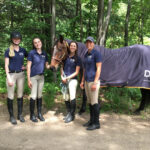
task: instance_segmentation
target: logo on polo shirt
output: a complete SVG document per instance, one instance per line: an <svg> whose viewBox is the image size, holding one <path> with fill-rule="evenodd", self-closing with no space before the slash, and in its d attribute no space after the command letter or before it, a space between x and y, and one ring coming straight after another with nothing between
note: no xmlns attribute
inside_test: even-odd
<svg viewBox="0 0 150 150"><path fill-rule="evenodd" d="M19 54L20 56L24 56L24 53L20 52Z"/></svg>
<svg viewBox="0 0 150 150"><path fill-rule="evenodd" d="M45 59L45 55L41 55L42 59Z"/></svg>
<svg viewBox="0 0 150 150"><path fill-rule="evenodd" d="M71 62L75 62L75 59L70 59Z"/></svg>
<svg viewBox="0 0 150 150"><path fill-rule="evenodd" d="M45 55L42 55L43 58L45 58Z"/></svg>
<svg viewBox="0 0 150 150"><path fill-rule="evenodd" d="M91 59L92 57L92 55L88 55L88 59Z"/></svg>

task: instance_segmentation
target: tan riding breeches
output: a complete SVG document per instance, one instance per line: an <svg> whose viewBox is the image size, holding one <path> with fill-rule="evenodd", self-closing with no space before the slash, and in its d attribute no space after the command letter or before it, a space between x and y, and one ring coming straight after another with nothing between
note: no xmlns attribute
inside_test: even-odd
<svg viewBox="0 0 150 150"><path fill-rule="evenodd" d="M87 97L87 100L89 104L93 105L98 103L98 97L100 85L100 80L97 84L97 87L95 91L93 91L92 92L91 87L94 82L86 82L85 80L85 89Z"/></svg>
<svg viewBox="0 0 150 150"><path fill-rule="evenodd" d="M77 79L70 79L68 84L68 88L67 93L63 94L63 97L65 101L69 101L70 99L70 101L75 99L76 97L76 92L78 83Z"/></svg>
<svg viewBox="0 0 150 150"><path fill-rule="evenodd" d="M44 75L38 75L31 77L31 81L32 85L30 97L31 98L34 100L38 99L36 98L41 98L42 96L42 92L44 84Z"/></svg>
<svg viewBox="0 0 150 150"><path fill-rule="evenodd" d="M9 86L8 84L8 80L6 78L6 84L7 88L8 98L13 100L14 99L15 85L17 88L17 98L19 98L23 97L24 85L25 80L25 76L24 72L19 72L21 73L8 73L10 74L10 78L13 83L13 86Z"/></svg>

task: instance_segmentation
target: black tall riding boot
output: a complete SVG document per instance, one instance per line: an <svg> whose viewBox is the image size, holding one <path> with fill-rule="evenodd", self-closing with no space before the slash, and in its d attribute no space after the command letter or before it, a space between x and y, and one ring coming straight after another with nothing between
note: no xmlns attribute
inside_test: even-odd
<svg viewBox="0 0 150 150"><path fill-rule="evenodd" d="M90 120L86 123L82 125L85 127L89 127L91 124L92 126L92 124L94 120L94 113L92 107L91 103L90 105L89 103L90 116Z"/></svg>
<svg viewBox="0 0 150 150"><path fill-rule="evenodd" d="M22 98L18 98L17 100L18 110L18 114L17 119L21 121L19 122L25 122L25 121L22 115L23 105L23 96Z"/></svg>
<svg viewBox="0 0 150 150"><path fill-rule="evenodd" d="M45 121L45 120L42 114L41 115L42 105L42 98L38 98L37 101L37 107L38 119L40 119L40 121Z"/></svg>
<svg viewBox="0 0 150 150"><path fill-rule="evenodd" d="M100 105L98 104L94 104L93 106L92 104L92 108L94 113L94 119L93 124L88 127L87 130L93 130L101 128L100 127L99 117L100 109Z"/></svg>
<svg viewBox="0 0 150 150"><path fill-rule="evenodd" d="M37 121L35 114L34 115L35 102L36 101L31 98L30 99L30 120L34 122L38 122L38 119Z"/></svg>
<svg viewBox="0 0 150 150"><path fill-rule="evenodd" d="M7 104L8 110L10 117L10 122L14 125L18 124L17 123L17 122L14 117L13 112L13 100L12 100L8 98L7 99Z"/></svg>
<svg viewBox="0 0 150 150"><path fill-rule="evenodd" d="M65 101L65 103L67 111L67 115L63 118L64 120L68 117L71 110L70 101Z"/></svg>
<svg viewBox="0 0 150 150"><path fill-rule="evenodd" d="M71 100L70 104L70 108L71 108L70 112L65 120L65 123L68 123L74 120L75 116L76 104L76 99L72 100Z"/></svg>
<svg viewBox="0 0 150 150"><path fill-rule="evenodd" d="M85 92L85 88L83 91L82 105L80 109L78 114L80 115L86 111L86 107L87 97Z"/></svg>

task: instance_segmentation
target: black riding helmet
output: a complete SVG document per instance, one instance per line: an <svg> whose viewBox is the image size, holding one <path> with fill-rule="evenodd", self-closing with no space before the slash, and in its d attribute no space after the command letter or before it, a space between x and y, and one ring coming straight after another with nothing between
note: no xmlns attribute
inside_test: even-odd
<svg viewBox="0 0 150 150"><path fill-rule="evenodd" d="M22 40L22 34L21 36L20 32L15 31L11 33L10 36L11 42L13 38L18 38Z"/></svg>

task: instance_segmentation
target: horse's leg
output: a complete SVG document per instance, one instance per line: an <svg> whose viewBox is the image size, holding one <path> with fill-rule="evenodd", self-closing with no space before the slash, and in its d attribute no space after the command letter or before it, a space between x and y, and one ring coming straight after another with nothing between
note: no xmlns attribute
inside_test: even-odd
<svg viewBox="0 0 150 150"><path fill-rule="evenodd" d="M141 101L140 105L138 109L136 109L135 113L140 113L140 111L144 110L146 104L148 99L149 99L149 90L145 89L141 89L142 98Z"/></svg>
<svg viewBox="0 0 150 150"><path fill-rule="evenodd" d="M80 110L79 111L79 115L80 115L86 111L86 105L87 99L85 91L85 90L84 88L83 93L82 104Z"/></svg>
<svg viewBox="0 0 150 150"><path fill-rule="evenodd" d="M80 115L86 111L86 105L87 99L85 89L83 89L82 92L82 104L80 109L78 113ZM80 82L81 82L83 74L83 68L81 68L79 75Z"/></svg>

